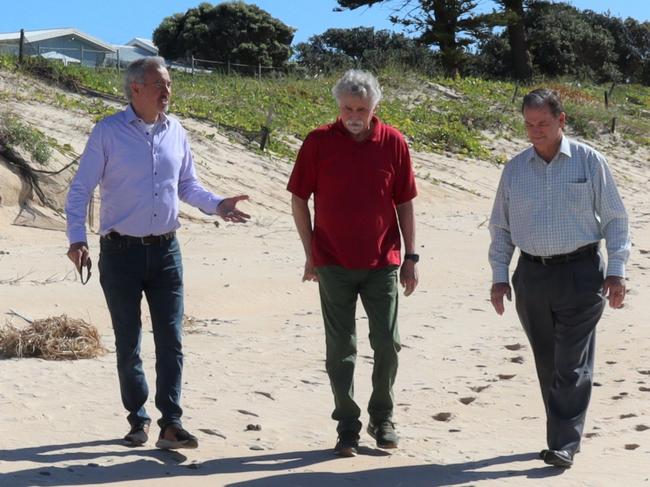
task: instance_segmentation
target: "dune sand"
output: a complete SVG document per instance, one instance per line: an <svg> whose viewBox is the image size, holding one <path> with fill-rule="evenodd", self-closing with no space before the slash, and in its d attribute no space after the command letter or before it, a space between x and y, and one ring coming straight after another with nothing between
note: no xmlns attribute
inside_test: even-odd
<svg viewBox="0 0 650 487"><path fill-rule="evenodd" d="M629 294L624 310L607 310L599 327L596 382L582 449L573 468L565 472L543 465L536 453L545 446L544 414L529 346L510 302L503 317L495 315L488 300L489 281L487 220L501 168L488 163L441 155L413 154L420 192L416 203L420 284L414 296L400 300L400 324L403 347L395 392L395 419L401 438L400 448L390 454L377 450L364 432L359 457L348 459L334 458L335 424L330 418L332 398L324 366L324 341L316 284L300 282L304 260L301 245L293 227L285 184L292 165L288 162L254 155L202 123L186 119L202 181L221 194L249 193L253 201L243 206L254 216L249 225L218 224L185 205L180 236L184 256L187 316L192 318L184 340L186 356L183 397L185 426L200 437L199 450L170 452L155 450L156 427L147 446L131 450L119 442L128 429L119 396L111 326L96 273L83 287L64 255L68 244L62 231L15 225L21 183L0 163L0 312L15 325L24 323L9 310L37 319L67 313L97 326L110 353L98 359L54 362L37 359L0 359L0 485L7 487L89 485L371 486L492 485L650 486L650 302L643 297L650 284L650 206L647 195L650 173L648 151L626 149L615 139L602 139L597 145L609 158L631 216L634 245L629 265ZM47 134L81 152L93 121L87 116L26 100L8 105ZM359 350L355 396L364 407L370 394L371 351L367 338L367 322L360 305L358 313ZM143 356L152 394L147 408L154 419L154 354L149 314L144 306ZM62 223L60 216L41 208L48 221L30 212L19 221L27 225ZM493 140L494 149L510 155L527 145L524 141ZM99 237L93 234L90 245L96 263Z"/></svg>

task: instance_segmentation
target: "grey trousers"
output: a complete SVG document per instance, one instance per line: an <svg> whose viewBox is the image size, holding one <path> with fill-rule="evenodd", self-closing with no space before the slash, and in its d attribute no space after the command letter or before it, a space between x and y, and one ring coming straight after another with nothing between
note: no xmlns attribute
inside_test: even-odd
<svg viewBox="0 0 650 487"><path fill-rule="evenodd" d="M604 310L605 302L602 292L604 276L602 259L599 254L585 256L573 262L551 265L529 261L520 256L513 278L517 313L531 345L547 417L547 438L548 448L558 450L563 449L575 453L579 448L592 388L595 346L595 328Z"/></svg>

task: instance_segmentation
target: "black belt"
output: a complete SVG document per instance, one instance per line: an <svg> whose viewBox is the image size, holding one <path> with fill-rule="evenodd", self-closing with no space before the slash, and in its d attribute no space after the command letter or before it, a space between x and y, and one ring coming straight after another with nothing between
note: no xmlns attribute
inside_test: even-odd
<svg viewBox="0 0 650 487"><path fill-rule="evenodd" d="M553 265L566 263L578 260L591 255L595 255L598 251L598 243L594 243L579 248L576 250L570 253L560 255L546 256L548 257L540 256L534 256L523 251L521 251L521 257L532 262L536 262L545 265Z"/></svg>
<svg viewBox="0 0 650 487"><path fill-rule="evenodd" d="M137 237L126 235L119 234L118 232L113 231L102 237L108 240L123 241L131 242L132 243L136 243L147 246L150 245L159 245L164 242L172 239L176 236L174 231L170 232L160 235L150 235L142 237Z"/></svg>

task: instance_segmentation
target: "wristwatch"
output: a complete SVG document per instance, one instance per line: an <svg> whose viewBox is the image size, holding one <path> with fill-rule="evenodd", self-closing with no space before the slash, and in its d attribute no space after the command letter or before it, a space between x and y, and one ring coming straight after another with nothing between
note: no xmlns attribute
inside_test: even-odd
<svg viewBox="0 0 650 487"><path fill-rule="evenodd" d="M419 254L408 254L408 253L404 255L404 259L413 261L414 263L418 263L419 261Z"/></svg>

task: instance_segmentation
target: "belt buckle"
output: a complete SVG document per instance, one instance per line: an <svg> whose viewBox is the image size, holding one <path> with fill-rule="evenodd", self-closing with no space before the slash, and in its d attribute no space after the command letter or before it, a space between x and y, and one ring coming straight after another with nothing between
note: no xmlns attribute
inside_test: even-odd
<svg viewBox="0 0 650 487"><path fill-rule="evenodd" d="M154 242L153 236L143 236L145 237L140 237L140 241L143 246L149 246L153 244Z"/></svg>

